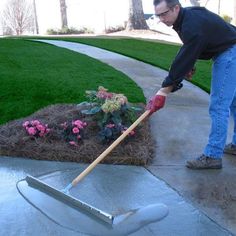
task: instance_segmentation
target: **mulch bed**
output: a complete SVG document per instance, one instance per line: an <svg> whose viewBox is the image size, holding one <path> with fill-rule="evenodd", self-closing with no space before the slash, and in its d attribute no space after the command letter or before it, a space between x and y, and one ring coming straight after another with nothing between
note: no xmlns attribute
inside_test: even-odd
<svg viewBox="0 0 236 236"><path fill-rule="evenodd" d="M0 126L0 155L4 156L23 157L31 159L61 161L67 161L85 163L90 163L98 157L109 145L101 143L97 136L99 129L91 119L91 117L82 115L79 108L74 104L61 104L57 105L52 105L38 111L30 116L26 117L23 119L16 120ZM154 142L151 136L148 120L145 120L135 129L136 133L133 137L127 137L100 163L115 164L147 165L154 155ZM85 137L82 143L77 147L72 146L64 141L62 137L62 129L60 125L66 121L75 120L80 119L89 123L85 130ZM33 138L26 134L26 132L22 125L25 120L39 119L43 124L48 124L49 128L53 128L51 132L46 137L40 138Z"/></svg>

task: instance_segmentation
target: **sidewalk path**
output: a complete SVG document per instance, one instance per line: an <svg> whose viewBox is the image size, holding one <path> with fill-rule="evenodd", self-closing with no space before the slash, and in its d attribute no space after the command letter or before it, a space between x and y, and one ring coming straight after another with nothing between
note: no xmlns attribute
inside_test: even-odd
<svg viewBox="0 0 236 236"><path fill-rule="evenodd" d="M208 215L212 219L232 232L236 233L236 158L228 155L224 155L223 162L224 168L220 170L192 171L184 167L186 159L193 158L202 153L203 148L207 141L210 125L208 110L209 95L197 87L186 81L185 80L184 86L181 90L168 96L166 107L151 117L151 129L156 142L156 156L152 164L146 167L150 172L167 183L188 201ZM160 87L161 83L167 72L158 68L130 58L118 54L94 47L70 42L41 40L41 41L82 53L106 63L129 76L132 79L141 87L147 99L151 97ZM232 121L230 127L232 131ZM232 133L230 132L229 138Z"/></svg>

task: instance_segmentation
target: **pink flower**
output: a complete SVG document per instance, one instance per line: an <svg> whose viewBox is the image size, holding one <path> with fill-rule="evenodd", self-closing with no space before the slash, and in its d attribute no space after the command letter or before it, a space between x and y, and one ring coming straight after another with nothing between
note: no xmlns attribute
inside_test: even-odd
<svg viewBox="0 0 236 236"><path fill-rule="evenodd" d="M37 127L36 128L40 131L44 132L45 131L45 127L43 125L39 124L35 126Z"/></svg>
<svg viewBox="0 0 236 236"><path fill-rule="evenodd" d="M98 91L98 92L96 96L101 99L108 99L112 98L113 94L102 90Z"/></svg>
<svg viewBox="0 0 236 236"><path fill-rule="evenodd" d="M136 132L132 130L129 134L131 136L133 136L135 133Z"/></svg>
<svg viewBox="0 0 236 236"><path fill-rule="evenodd" d="M45 132L45 133L49 133L51 130L52 129L47 128Z"/></svg>
<svg viewBox="0 0 236 236"><path fill-rule="evenodd" d="M82 138L81 137L79 134L77 137L78 140Z"/></svg>
<svg viewBox="0 0 236 236"><path fill-rule="evenodd" d="M83 129L87 124L86 122L82 122L81 120L75 120L77 121L72 121L72 125L74 125L78 127L79 129Z"/></svg>
<svg viewBox="0 0 236 236"><path fill-rule="evenodd" d="M40 124L41 123L37 120L33 120L32 122L31 120L31 124L36 126Z"/></svg>
<svg viewBox="0 0 236 236"><path fill-rule="evenodd" d="M76 121L72 121L72 125L80 126L83 125L83 122L79 120L74 120Z"/></svg>
<svg viewBox="0 0 236 236"><path fill-rule="evenodd" d="M76 127L74 127L72 131L73 131L74 134L76 134L80 132L78 128Z"/></svg>
<svg viewBox="0 0 236 236"><path fill-rule="evenodd" d="M30 135L35 135L37 131L36 130L35 128L31 127L29 128L27 129L29 130L27 130Z"/></svg>
<svg viewBox="0 0 236 236"><path fill-rule="evenodd" d="M76 142L72 141L70 141L69 144L75 146L77 146Z"/></svg>
<svg viewBox="0 0 236 236"><path fill-rule="evenodd" d="M63 128L64 129L68 128L67 127L67 122L62 123L61 125Z"/></svg>
<svg viewBox="0 0 236 236"><path fill-rule="evenodd" d="M107 124L106 127L111 128L115 127L115 124Z"/></svg>
<svg viewBox="0 0 236 236"><path fill-rule="evenodd" d="M23 124L23 128L24 126L25 128L31 123L29 121L25 121Z"/></svg>

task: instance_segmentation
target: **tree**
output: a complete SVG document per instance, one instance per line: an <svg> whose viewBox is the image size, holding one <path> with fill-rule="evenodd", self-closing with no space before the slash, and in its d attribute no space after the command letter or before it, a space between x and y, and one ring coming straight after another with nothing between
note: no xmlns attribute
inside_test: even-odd
<svg viewBox="0 0 236 236"><path fill-rule="evenodd" d="M61 25L62 29L64 28L68 28L67 16L67 12L66 7L67 9L66 4L66 0L59 0L60 2L61 19L62 24Z"/></svg>
<svg viewBox="0 0 236 236"><path fill-rule="evenodd" d="M4 31L5 33L7 29L7 31L17 35L21 35L25 32L33 32L34 28L34 22L33 9L32 4L27 3L26 0L10 0L3 11L2 20Z"/></svg>
<svg viewBox="0 0 236 236"><path fill-rule="evenodd" d="M142 0L129 0L129 16L126 28L127 30L140 29L148 29L148 27L146 21L144 17L143 7L142 4Z"/></svg>

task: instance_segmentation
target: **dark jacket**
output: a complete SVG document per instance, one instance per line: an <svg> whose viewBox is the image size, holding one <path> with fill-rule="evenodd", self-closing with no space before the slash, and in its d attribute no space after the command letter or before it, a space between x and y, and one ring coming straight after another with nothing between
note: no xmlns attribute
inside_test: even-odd
<svg viewBox="0 0 236 236"><path fill-rule="evenodd" d="M190 7L186 8L180 8L180 12L176 21L173 26L173 29L177 32L183 43L183 45L180 49L172 64L168 75L163 82L162 87L166 87L172 85L177 86L183 79L186 74L193 68L195 63L197 59L202 59L206 60L211 59L224 51L229 48L236 43L236 27L230 24L225 22L222 18L206 9L202 7Z"/></svg>

